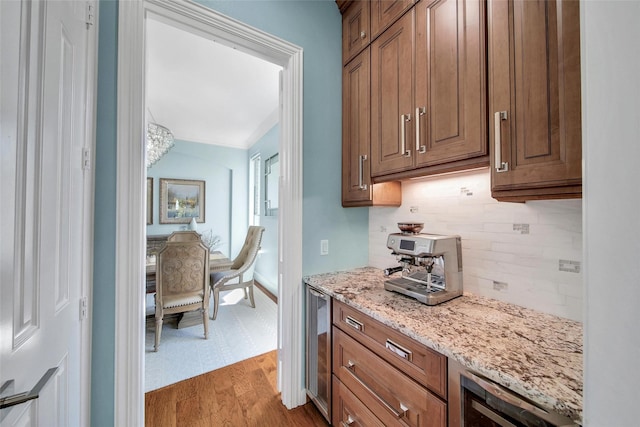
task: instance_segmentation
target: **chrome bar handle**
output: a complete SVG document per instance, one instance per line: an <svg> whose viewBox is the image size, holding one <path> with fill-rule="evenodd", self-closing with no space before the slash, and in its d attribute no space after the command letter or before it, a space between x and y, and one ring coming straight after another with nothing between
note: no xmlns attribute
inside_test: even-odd
<svg viewBox="0 0 640 427"><path fill-rule="evenodd" d="M368 186L368 185L364 183L364 161L367 160L367 155L359 155L359 171L358 184L358 188L361 190L367 190Z"/></svg>
<svg viewBox="0 0 640 427"><path fill-rule="evenodd" d="M364 325L360 322L350 316L347 316L345 320L346 323L350 326L359 331L363 331Z"/></svg>
<svg viewBox="0 0 640 427"><path fill-rule="evenodd" d="M346 421L342 421L341 423L342 427L347 427L353 425L353 424L355 421L355 419L349 414Z"/></svg>
<svg viewBox="0 0 640 427"><path fill-rule="evenodd" d="M508 166L508 162L502 162L501 157L501 121L507 120L507 111L500 111L494 113L494 138L495 148L494 153L495 165L496 172L505 172L509 170Z"/></svg>
<svg viewBox="0 0 640 427"><path fill-rule="evenodd" d="M354 369L356 363L349 359L347 366L345 368L350 372L353 377L361 386L365 388L367 392L375 398L388 410L398 419L402 418L406 415L409 410L409 408L401 402L399 402L400 410L396 409L379 395L357 375Z"/></svg>
<svg viewBox="0 0 640 427"><path fill-rule="evenodd" d="M407 349L396 343L390 339L386 339L385 347L391 351L395 354L411 362L413 356L411 351Z"/></svg>
<svg viewBox="0 0 640 427"><path fill-rule="evenodd" d="M41 391L48 382L50 378L54 376L58 369L57 367L48 369L45 373L35 386L28 392L24 392L1 398L0 399L0 409L6 408L21 404L38 398ZM3 389L5 388L3 385Z"/></svg>
<svg viewBox="0 0 640 427"><path fill-rule="evenodd" d="M407 157L411 157L411 152L406 149L406 122L408 122L412 119L410 114L402 114L400 117L400 137L402 156Z"/></svg>
<svg viewBox="0 0 640 427"><path fill-rule="evenodd" d="M420 129L420 125L421 117L426 114L426 107L417 107L415 116L416 120L416 152L421 154L426 153L426 146L420 144L420 135L421 137Z"/></svg>

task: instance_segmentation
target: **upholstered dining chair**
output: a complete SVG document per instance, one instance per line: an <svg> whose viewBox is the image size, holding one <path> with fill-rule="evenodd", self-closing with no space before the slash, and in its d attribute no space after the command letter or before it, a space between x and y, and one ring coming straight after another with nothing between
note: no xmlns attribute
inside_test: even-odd
<svg viewBox="0 0 640 427"><path fill-rule="evenodd" d="M163 319L166 314L181 313L197 310L202 312L205 339L208 339L208 311L210 294L209 279L209 249L202 241L199 234L194 231L179 231L171 234L165 245L158 253L157 258L156 281L155 336L155 351L158 351L163 323Z"/></svg>
<svg viewBox="0 0 640 427"><path fill-rule="evenodd" d="M213 294L214 304L214 310L211 318L215 320L217 316L220 296L220 292L234 289L243 288L244 292L245 298L249 297L251 307L255 308L255 304L253 291L254 279L253 275L257 254L259 250L263 233L265 228L261 226L250 226L247 233L243 246L239 253L233 261L232 267L228 270L211 273L210 278L211 289Z"/></svg>

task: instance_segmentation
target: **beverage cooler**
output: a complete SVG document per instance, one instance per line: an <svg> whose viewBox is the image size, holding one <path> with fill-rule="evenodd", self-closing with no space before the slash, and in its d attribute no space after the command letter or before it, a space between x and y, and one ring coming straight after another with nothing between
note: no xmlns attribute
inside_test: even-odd
<svg viewBox="0 0 640 427"><path fill-rule="evenodd" d="M331 422L331 300L329 296L314 288L307 285L306 292L306 386L307 394L330 424Z"/></svg>

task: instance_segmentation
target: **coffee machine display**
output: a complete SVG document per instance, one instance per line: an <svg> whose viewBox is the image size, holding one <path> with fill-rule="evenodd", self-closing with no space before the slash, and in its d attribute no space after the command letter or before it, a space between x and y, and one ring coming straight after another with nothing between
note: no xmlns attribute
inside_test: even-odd
<svg viewBox="0 0 640 427"><path fill-rule="evenodd" d="M421 302L428 305L436 305L460 296L463 292L461 238L457 236L452 236L417 233L393 233L388 236L387 246L397 258L400 266L387 269L383 272L387 277L397 272L401 272L401 277L388 279L384 284L384 288L416 299Z"/></svg>

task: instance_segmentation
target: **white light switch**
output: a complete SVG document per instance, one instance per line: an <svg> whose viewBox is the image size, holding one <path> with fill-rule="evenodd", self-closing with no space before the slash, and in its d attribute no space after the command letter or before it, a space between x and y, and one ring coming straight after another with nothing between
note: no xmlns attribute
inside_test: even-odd
<svg viewBox="0 0 640 427"><path fill-rule="evenodd" d="M328 255L329 251L329 245L328 240L321 240L320 245L320 255Z"/></svg>

